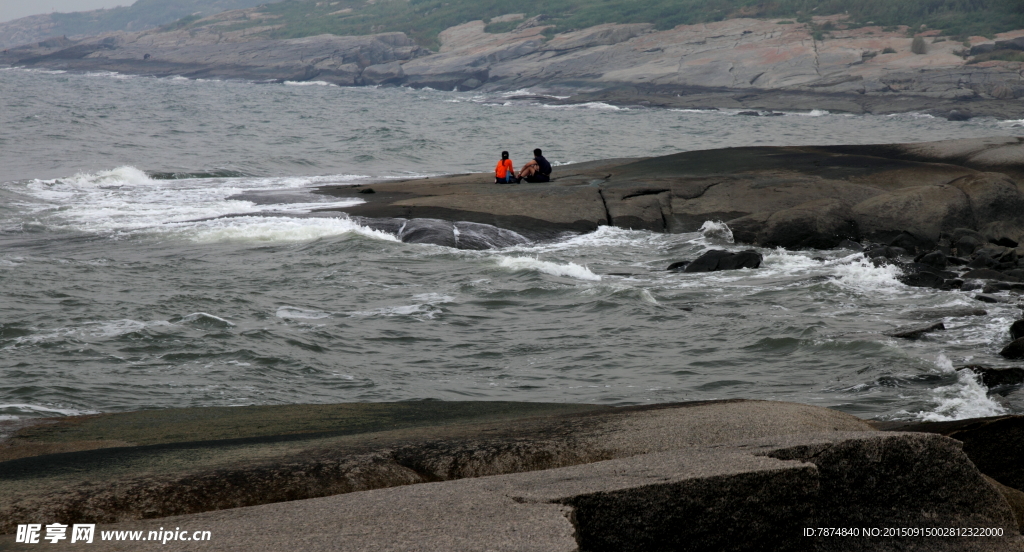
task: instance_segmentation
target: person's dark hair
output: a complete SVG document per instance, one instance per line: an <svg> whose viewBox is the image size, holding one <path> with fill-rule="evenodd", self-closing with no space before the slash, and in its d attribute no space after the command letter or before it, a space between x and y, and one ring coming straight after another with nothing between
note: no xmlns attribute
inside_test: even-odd
<svg viewBox="0 0 1024 552"><path fill-rule="evenodd" d="M534 149L533 152L535 156L541 156L542 154L542 150L538 148L536 149Z"/></svg>
<svg viewBox="0 0 1024 552"><path fill-rule="evenodd" d="M502 151L501 154L501 158L504 159L508 159L509 157L509 152L507 151Z"/></svg>

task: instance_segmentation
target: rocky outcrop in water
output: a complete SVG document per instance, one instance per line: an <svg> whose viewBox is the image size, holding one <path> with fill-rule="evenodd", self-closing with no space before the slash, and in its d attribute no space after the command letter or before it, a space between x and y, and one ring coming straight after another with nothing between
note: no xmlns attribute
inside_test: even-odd
<svg viewBox="0 0 1024 552"><path fill-rule="evenodd" d="M435 219L419 218L410 220L398 218L380 219L361 217L355 217L355 221L364 226L392 234L405 243L421 243L445 246L459 249L478 250L492 249L525 244L531 240L513 231L486 224L462 221L453 222Z"/></svg>
<svg viewBox="0 0 1024 552"><path fill-rule="evenodd" d="M969 272L981 268L995 270L1003 280L1021 278L1019 244L1024 244L1024 192L1018 182L1024 175L1024 139L1009 137L898 145L809 147L756 147L686 152L657 158L607 160L557 167L551 183L493 186L490 175L465 175L374 184L375 195L360 195L352 186L323 187L320 192L341 197L361 197L366 203L341 209L355 216L476 222L512 230L530 239L549 239L566 232L588 232L605 225L662 232L695 232L707 221L724 221L736 242L766 246L827 248L855 241L871 244L866 255L909 263L919 256L916 273L950 272L937 265L962 265L963 279L984 278L987 273ZM925 255L942 247L942 257Z"/></svg>
<svg viewBox="0 0 1024 552"><path fill-rule="evenodd" d="M669 266L667 270L688 273L743 269L745 268L754 269L758 268L763 260L763 256L755 251L749 250L735 253L723 250L709 250L693 261L680 261Z"/></svg>

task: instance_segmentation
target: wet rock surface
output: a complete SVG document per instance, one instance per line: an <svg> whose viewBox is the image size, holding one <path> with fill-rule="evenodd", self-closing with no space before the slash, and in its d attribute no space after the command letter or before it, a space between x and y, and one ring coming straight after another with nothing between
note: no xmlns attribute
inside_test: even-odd
<svg viewBox="0 0 1024 552"><path fill-rule="evenodd" d="M983 384L990 388L994 387L1019 385L1024 382L1024 368L1009 368L999 369L976 365L969 365L964 367L979 375Z"/></svg>
<svg viewBox="0 0 1024 552"><path fill-rule="evenodd" d="M945 325L941 322L923 326L901 327L887 334L892 337L907 339L917 339L928 333L945 330Z"/></svg>
<svg viewBox="0 0 1024 552"><path fill-rule="evenodd" d="M746 268L755 269L759 267L763 259L762 255L752 250L735 253L723 250L709 250L693 261L680 261L669 266L667 270L690 273L699 272L709 272L727 270L734 270Z"/></svg>

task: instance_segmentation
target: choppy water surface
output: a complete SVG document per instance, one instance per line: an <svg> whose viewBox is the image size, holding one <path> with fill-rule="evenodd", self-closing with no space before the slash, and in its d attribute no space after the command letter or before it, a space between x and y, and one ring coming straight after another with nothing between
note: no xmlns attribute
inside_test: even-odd
<svg viewBox="0 0 1024 552"><path fill-rule="evenodd" d="M827 406L866 417L934 420L1024 411L1024 403L1012 389L991 395L956 364L1010 365L997 355L1020 311L1016 304L980 305L967 294L910 288L898 283L894 268L877 268L846 251L767 251L762 269L699 275L666 273L668 263L695 257L709 247L740 249L714 224L704 233L669 235L605 228L596 233L496 250L468 251L406 243L341 218L305 217L314 208L347 204L309 191L319 184L363 183L384 178L489 170L502 148L519 164L538 146L556 163L746 145L902 142L1024 133L1024 120L950 122L916 114L882 117L808 112L764 119L712 112L617 108L602 104L554 108L541 101L424 90L278 85L6 70L0 78L0 418L166 407L428 399L481 399L626 404L735 397L787 400ZM916 342L883 336L897 326L920 323L930 309L983 306L986 316L944 318L947 330Z"/></svg>

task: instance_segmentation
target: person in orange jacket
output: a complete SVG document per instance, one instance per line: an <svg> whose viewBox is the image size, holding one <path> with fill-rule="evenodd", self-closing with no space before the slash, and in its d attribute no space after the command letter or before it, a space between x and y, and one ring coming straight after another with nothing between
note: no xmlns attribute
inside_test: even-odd
<svg viewBox="0 0 1024 552"><path fill-rule="evenodd" d="M495 168L495 184L515 183L519 182L515 174L513 162L510 160L508 151L501 151L501 158Z"/></svg>

